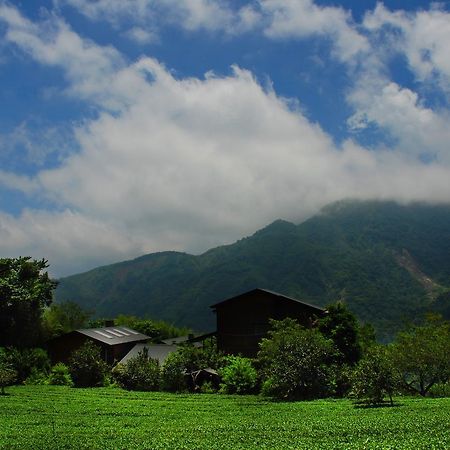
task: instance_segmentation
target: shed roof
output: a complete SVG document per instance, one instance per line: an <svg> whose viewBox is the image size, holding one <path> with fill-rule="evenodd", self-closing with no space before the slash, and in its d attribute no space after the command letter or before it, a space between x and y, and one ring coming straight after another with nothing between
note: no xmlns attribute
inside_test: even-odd
<svg viewBox="0 0 450 450"><path fill-rule="evenodd" d="M290 301L301 304L321 312L325 312L325 309L299 300L270 290L260 288L256 288L251 290L233 297L227 299L210 306L212 309L216 309L217 307L229 302L256 292L260 292L272 295L281 299L285 301Z"/></svg>
<svg viewBox="0 0 450 450"><path fill-rule="evenodd" d="M80 333L90 338L101 342L108 345L115 345L132 342L141 342L149 340L150 337L136 331L127 327L119 326L115 326L111 327L107 327L75 330L75 332Z"/></svg>
<svg viewBox="0 0 450 450"><path fill-rule="evenodd" d="M123 364L127 362L131 358L136 357L145 347L148 352L148 356L154 359L157 359L160 364L163 364L168 355L173 352L177 350L178 346L174 345L160 344L151 344L137 343L119 362L119 364Z"/></svg>

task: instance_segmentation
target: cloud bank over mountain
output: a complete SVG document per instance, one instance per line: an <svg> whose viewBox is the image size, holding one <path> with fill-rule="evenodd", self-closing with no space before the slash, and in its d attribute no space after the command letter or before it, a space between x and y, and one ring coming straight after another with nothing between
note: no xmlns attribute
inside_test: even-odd
<svg viewBox="0 0 450 450"><path fill-rule="evenodd" d="M319 6L312 1L264 0L232 7L231 2L207 0L160 1L144 0L111 1L57 0L50 9L33 18L8 2L0 1L0 27L4 48L11 49L16 56L58 72L63 80L53 88L67 101L88 104L93 112L61 128L61 135L51 127L27 140L27 131L18 125L14 132L0 137L0 150L17 150L6 137L15 136L28 155L45 152L49 142L57 142L56 162L27 171L17 168L0 169L0 184L6 196L16 191L29 200L17 211L0 210L0 248L3 256L25 254L48 258L58 276L144 253L170 249L200 252L214 245L230 242L279 217L299 222L330 202L347 197L393 199L403 202L415 201L450 202L450 137L448 96L450 85L450 13L438 6L416 11L393 11L380 4L365 13L359 22L343 7ZM185 37L198 32L219 35L229 42L253 37L279 46L288 41L301 45L325 42L329 51L320 55L326 71L328 60L336 63L347 79L343 95L350 113L342 124L347 136L339 140L309 116L300 98L283 97L272 84L241 65L233 65L227 73L211 71L199 76L182 76L149 53L132 60L122 48L86 37L69 22L66 11L75 9L90 23L106 23L127 39L164 46L164 27L180 28ZM406 87L392 71L392 62L401 57L412 80ZM370 141L370 132L382 133L385 139Z"/></svg>

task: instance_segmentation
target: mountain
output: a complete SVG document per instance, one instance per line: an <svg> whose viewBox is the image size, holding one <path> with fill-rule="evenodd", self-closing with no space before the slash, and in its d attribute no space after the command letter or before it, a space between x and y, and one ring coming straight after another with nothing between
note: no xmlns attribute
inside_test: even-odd
<svg viewBox="0 0 450 450"><path fill-rule="evenodd" d="M450 315L450 205L436 205L420 204L400 205L393 202L346 200L329 205L315 216L298 225L279 220L252 235L233 244L212 249L198 256L176 252L163 252L146 255L136 259L94 269L88 272L60 279L56 294L57 300L73 300L89 310L94 309L97 316L114 316L120 313L157 318L203 331L214 329L215 319L209 306L229 297L257 287L273 290L321 306L340 299L344 300L361 321L373 323L381 339L387 340L405 323L423 316L428 310Z"/></svg>

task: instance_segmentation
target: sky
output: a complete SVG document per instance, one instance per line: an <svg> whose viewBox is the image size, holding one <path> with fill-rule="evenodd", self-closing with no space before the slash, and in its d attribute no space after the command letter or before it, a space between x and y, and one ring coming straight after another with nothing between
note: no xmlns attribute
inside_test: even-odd
<svg viewBox="0 0 450 450"><path fill-rule="evenodd" d="M309 0L0 0L0 255L4 257L29 256L48 259L53 276L64 276L155 251L174 250L198 254L212 247L233 242L280 218L299 224L327 204L344 198L394 200L404 203L420 201L439 203L450 201L450 2L409 1Z"/></svg>

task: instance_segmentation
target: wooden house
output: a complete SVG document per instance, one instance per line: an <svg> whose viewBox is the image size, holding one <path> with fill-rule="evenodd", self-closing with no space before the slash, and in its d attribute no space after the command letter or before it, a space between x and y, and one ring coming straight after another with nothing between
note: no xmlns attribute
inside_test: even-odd
<svg viewBox="0 0 450 450"><path fill-rule="evenodd" d="M66 334L50 340L47 344L48 353L53 363L58 362L67 362L73 352L81 347L85 342L90 341L94 343L100 347L102 359L109 364L112 364L119 361L138 343L145 343L151 338L130 328L121 326L110 326L101 328L83 329L75 330Z"/></svg>
<svg viewBox="0 0 450 450"><path fill-rule="evenodd" d="M248 357L255 357L259 349L259 343L267 334L270 329L270 319L281 320L289 317L295 319L302 325L311 326L315 319L323 315L325 311L321 308L281 294L263 289L255 289L228 299L211 306L217 317L217 342L218 348L228 354L241 354Z"/></svg>

